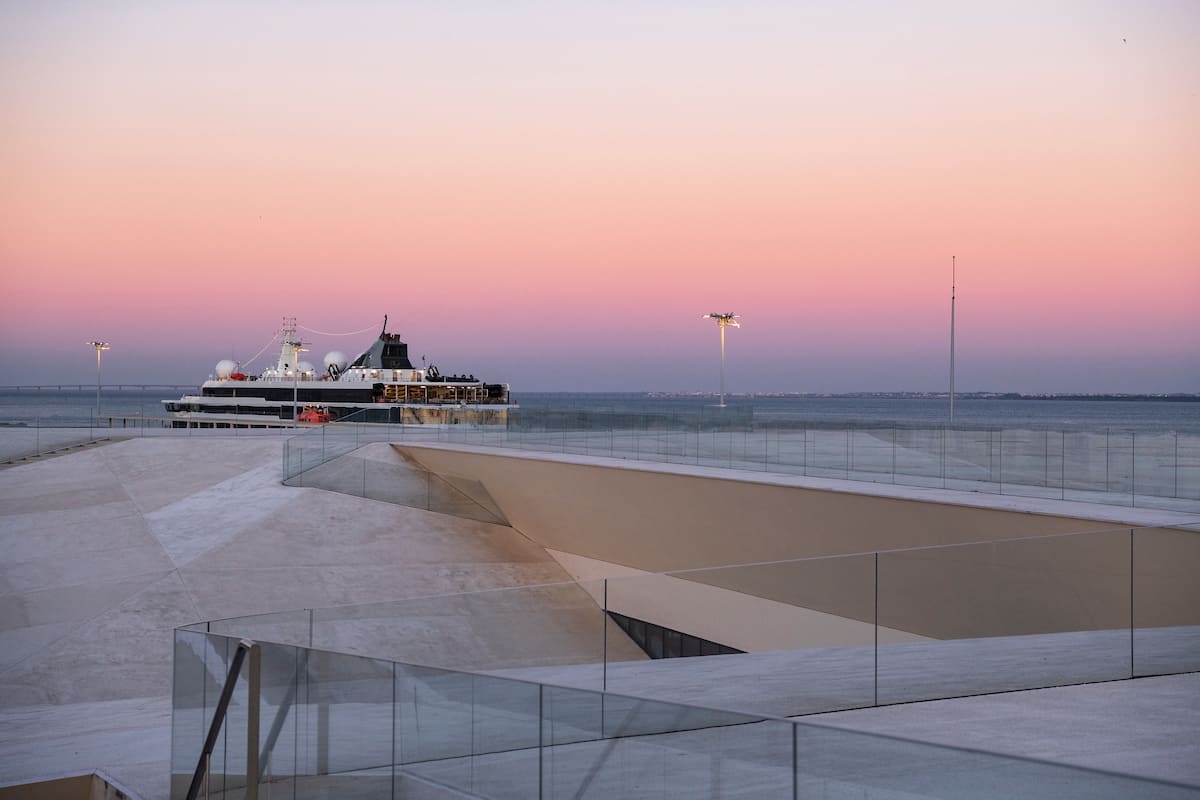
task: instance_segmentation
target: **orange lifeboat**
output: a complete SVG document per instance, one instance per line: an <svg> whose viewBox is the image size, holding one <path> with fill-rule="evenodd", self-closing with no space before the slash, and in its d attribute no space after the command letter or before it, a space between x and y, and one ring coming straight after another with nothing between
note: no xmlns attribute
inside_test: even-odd
<svg viewBox="0 0 1200 800"><path fill-rule="evenodd" d="M328 410L317 407L310 406L303 409L297 417L298 421L303 422L323 424L332 421L332 416Z"/></svg>

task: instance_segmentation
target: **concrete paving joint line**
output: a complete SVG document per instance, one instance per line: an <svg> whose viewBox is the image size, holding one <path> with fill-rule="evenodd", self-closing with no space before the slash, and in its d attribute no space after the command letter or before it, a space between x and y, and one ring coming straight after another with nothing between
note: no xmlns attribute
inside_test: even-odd
<svg viewBox="0 0 1200 800"><path fill-rule="evenodd" d="M105 437L65 446L59 448L28 454L0 462L0 469L8 468L25 464L43 461L58 456L71 454L75 452L123 440L122 438Z"/></svg>

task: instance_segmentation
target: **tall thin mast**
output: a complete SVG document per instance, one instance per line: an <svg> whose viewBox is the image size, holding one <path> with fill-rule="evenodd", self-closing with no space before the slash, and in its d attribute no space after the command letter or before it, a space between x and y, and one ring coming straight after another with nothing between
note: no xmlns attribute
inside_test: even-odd
<svg viewBox="0 0 1200 800"><path fill-rule="evenodd" d="M953 426L954 420L955 376L955 306L956 284L956 258L952 255L952 287L951 310L950 351L950 380L949 403L949 424Z"/></svg>

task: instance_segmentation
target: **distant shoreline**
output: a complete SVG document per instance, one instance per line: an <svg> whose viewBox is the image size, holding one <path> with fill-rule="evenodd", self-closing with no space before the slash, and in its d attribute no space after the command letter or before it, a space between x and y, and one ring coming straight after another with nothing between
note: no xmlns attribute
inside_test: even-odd
<svg viewBox="0 0 1200 800"><path fill-rule="evenodd" d="M1081 393L1030 393L1008 392L959 392L955 394L955 400L1049 400L1072 401L1131 401L1200 402L1200 394L1190 393L1099 393L1095 394ZM754 392L750 393L727 393L727 397L753 398L760 397L844 399L936 399L949 400L948 392L852 392L830 393L808 392ZM714 395L714 392L646 392L649 397L689 397ZM551 392L543 392L537 394L558 394Z"/></svg>
<svg viewBox="0 0 1200 800"><path fill-rule="evenodd" d="M1107 401L1184 402L1200 402L1200 393L1089 393L1043 392L1038 393L983 391L956 392L955 401L988 400ZM947 391L860 391L856 392L727 392L726 397L740 399L769 398L814 399L941 400L949 400ZM716 397L716 391L630 391L624 392L602 391L548 391L526 390L515 392L514 396L527 395L575 397L618 396L654 398L689 398ZM43 391L95 393L96 384L55 384L0 386L0 391L21 394ZM107 394L118 392L152 392L196 390L197 386L190 384L114 384L103 384L102 391Z"/></svg>

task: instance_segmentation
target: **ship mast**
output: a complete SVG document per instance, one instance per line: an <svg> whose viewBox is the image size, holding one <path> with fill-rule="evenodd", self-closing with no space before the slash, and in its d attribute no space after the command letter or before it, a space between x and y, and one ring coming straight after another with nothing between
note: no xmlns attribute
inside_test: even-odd
<svg viewBox="0 0 1200 800"><path fill-rule="evenodd" d="M285 317L283 321L281 351L277 367L279 377L284 377L290 374L293 379L293 427L297 427L298 415L298 381L300 373L299 362L299 354L306 351L297 335L296 317Z"/></svg>

